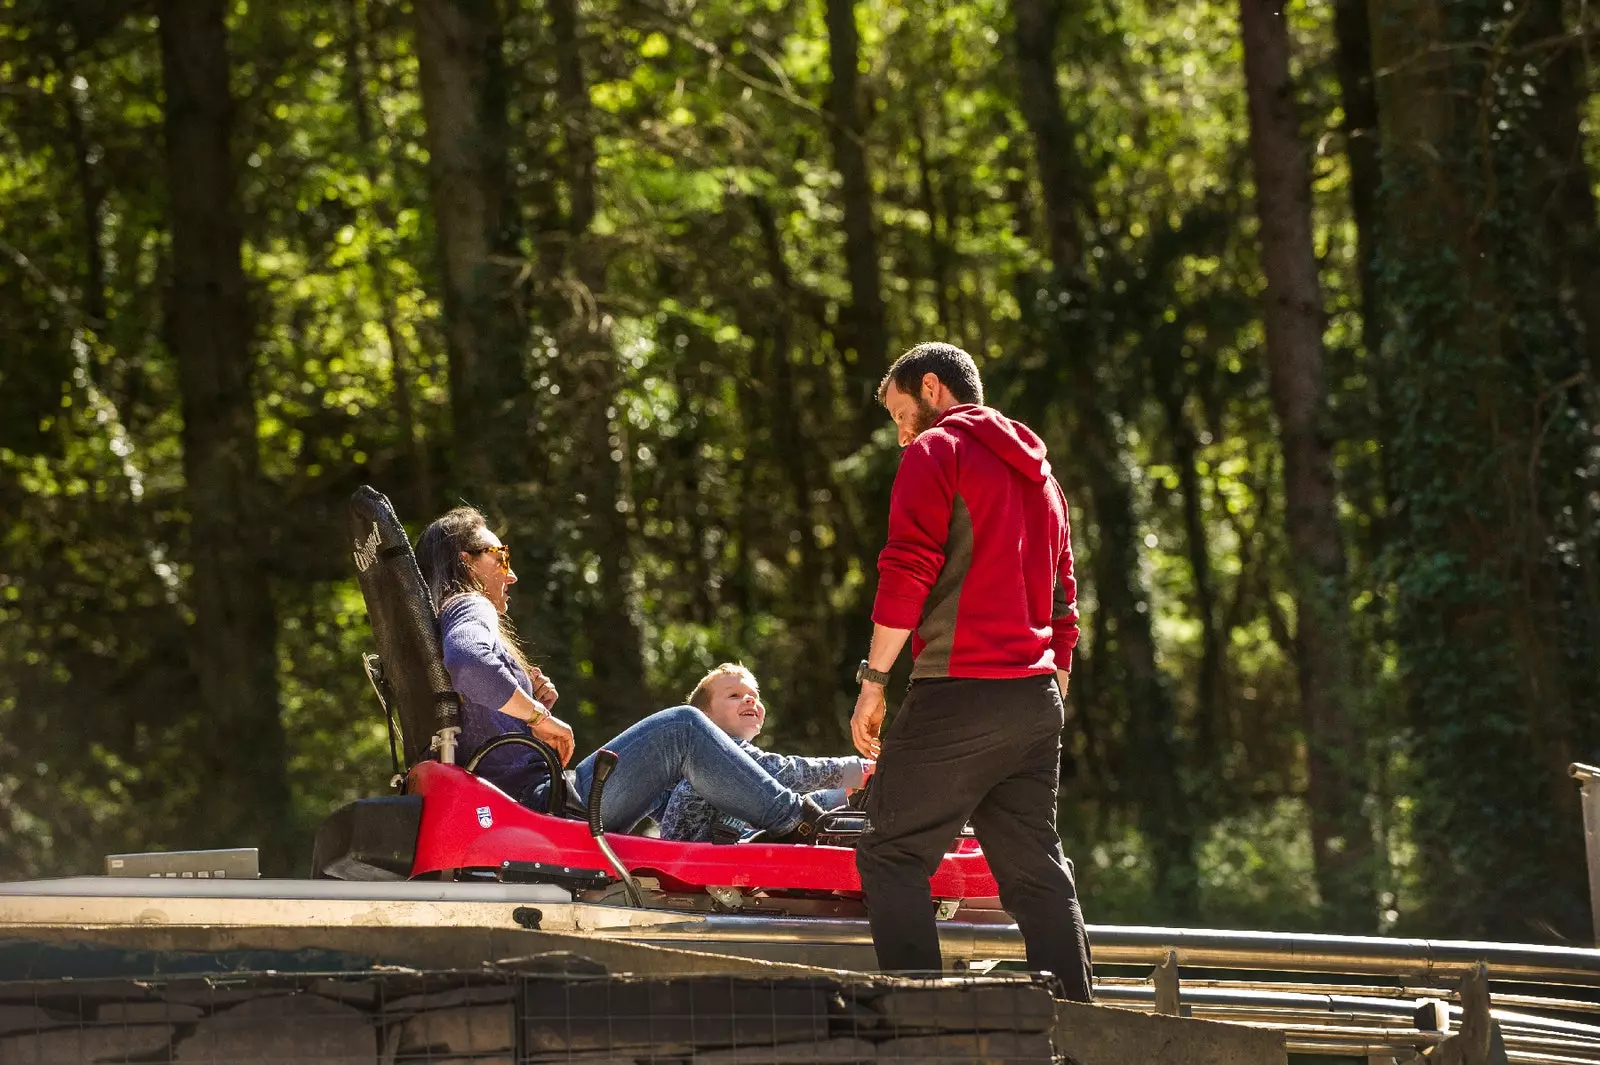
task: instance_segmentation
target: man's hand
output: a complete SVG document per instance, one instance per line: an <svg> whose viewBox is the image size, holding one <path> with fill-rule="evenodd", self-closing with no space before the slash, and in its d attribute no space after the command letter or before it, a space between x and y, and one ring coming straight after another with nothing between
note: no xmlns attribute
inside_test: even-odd
<svg viewBox="0 0 1600 1065"><path fill-rule="evenodd" d="M858 752L865 758L877 759L881 750L880 733L886 710L883 686L864 680L851 720L852 739Z"/></svg>
<svg viewBox="0 0 1600 1065"><path fill-rule="evenodd" d="M550 679L537 667L531 667L529 677L533 690L532 694L534 699L540 703L548 710L552 711L559 697L559 693Z"/></svg>
<svg viewBox="0 0 1600 1065"><path fill-rule="evenodd" d="M564 766L569 763L574 752L575 741L573 731L570 725L552 716L546 716L536 725L531 728L534 736L547 744L555 750Z"/></svg>

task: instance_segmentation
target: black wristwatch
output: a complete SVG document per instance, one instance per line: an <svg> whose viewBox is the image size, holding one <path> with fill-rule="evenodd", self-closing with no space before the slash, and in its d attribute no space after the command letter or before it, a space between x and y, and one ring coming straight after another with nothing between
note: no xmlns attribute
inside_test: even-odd
<svg viewBox="0 0 1600 1065"><path fill-rule="evenodd" d="M867 659L863 659L857 669L855 679L858 684L868 681L885 686L890 678L889 673L872 669Z"/></svg>

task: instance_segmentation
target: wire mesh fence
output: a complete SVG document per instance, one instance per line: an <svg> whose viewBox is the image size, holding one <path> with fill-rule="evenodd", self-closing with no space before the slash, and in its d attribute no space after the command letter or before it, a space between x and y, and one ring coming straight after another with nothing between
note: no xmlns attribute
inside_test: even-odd
<svg viewBox="0 0 1600 1065"><path fill-rule="evenodd" d="M0 1065L231 1063L287 1065L532 1065L536 1063L638 1063L644 1065L784 1065L788 1063L1051 1063L1061 1060L1052 1044L1057 1005L1048 987L1028 978L995 976L932 980L838 976L720 976L640 977L568 971L484 972L257 973L198 978L0 983Z"/></svg>

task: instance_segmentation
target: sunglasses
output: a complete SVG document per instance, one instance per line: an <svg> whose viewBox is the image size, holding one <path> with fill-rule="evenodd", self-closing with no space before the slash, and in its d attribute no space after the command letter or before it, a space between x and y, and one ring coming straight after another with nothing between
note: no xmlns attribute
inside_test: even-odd
<svg viewBox="0 0 1600 1065"><path fill-rule="evenodd" d="M505 545L482 547L469 552L474 556L486 553L492 553L496 555L500 568L508 574L511 570L509 547Z"/></svg>

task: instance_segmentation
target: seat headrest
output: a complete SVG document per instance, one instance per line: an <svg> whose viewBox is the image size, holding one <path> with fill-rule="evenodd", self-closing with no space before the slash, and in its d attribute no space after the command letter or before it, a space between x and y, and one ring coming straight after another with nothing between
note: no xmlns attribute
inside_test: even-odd
<svg viewBox="0 0 1600 1065"><path fill-rule="evenodd" d="M400 722L407 768L429 757L431 737L442 728L460 726L460 701L445 670L435 611L407 535L387 497L364 485L352 495L349 506L352 555L394 711Z"/></svg>

